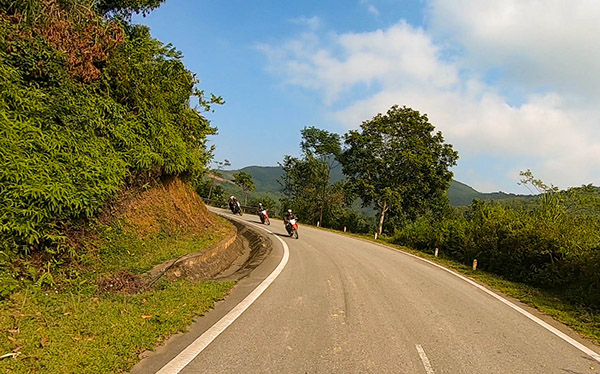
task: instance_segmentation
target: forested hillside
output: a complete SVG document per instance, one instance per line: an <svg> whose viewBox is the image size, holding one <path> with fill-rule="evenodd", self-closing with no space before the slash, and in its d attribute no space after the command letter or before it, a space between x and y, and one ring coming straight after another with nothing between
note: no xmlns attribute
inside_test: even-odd
<svg viewBox="0 0 600 374"><path fill-rule="evenodd" d="M256 194L272 194L276 197L279 197L282 186L279 182L284 174L283 168L276 166L250 166L237 170L227 170L221 172L223 177L227 180L232 180L234 174L240 171L244 171L252 175L256 188ZM466 206L472 203L473 199L485 200L528 199L534 195L520 195L502 192L482 193L467 185L453 179L447 193L451 205L456 206ZM332 169L331 182L337 182L345 178L340 167ZM232 185L225 189L229 192L236 192L236 187Z"/></svg>
<svg viewBox="0 0 600 374"><path fill-rule="evenodd" d="M211 154L205 144L206 136L216 132L198 110L189 106L190 97L197 97L201 108L222 100L213 96L208 101L195 86L197 79L181 62L181 54L172 47L152 38L147 27L130 24L127 20L132 11L148 11L162 2L157 0L134 0L126 2L80 0L8 1L0 1L0 192L0 247L5 258L40 251L60 251L64 246L67 231L73 226L97 215L106 202L127 186L140 185L165 176L193 177L202 173Z"/></svg>
<svg viewBox="0 0 600 374"><path fill-rule="evenodd" d="M205 312L231 288L233 283L175 281L166 284L145 275L155 265L212 246L231 234L233 227L208 212L191 186L204 173L212 151L206 145L206 137L216 131L202 113L223 100L215 96L206 97L196 86L198 79L183 65L181 52L151 37L149 28L129 22L132 12L149 12L164 0L0 0L0 353L0 372L111 373L128 371L139 359L139 354L186 327L195 315Z"/></svg>

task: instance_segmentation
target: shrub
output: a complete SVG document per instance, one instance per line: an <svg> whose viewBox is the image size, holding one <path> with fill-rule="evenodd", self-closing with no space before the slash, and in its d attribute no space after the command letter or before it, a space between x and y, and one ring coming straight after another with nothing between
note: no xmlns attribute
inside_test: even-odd
<svg viewBox="0 0 600 374"><path fill-rule="evenodd" d="M574 300L590 305L600 305L600 212L597 208L600 196L597 192L570 190L559 195L538 200L537 205L518 206L510 208L499 203L475 201L464 214L435 219L430 216L421 216L396 231L392 241L398 244L405 245L430 253L436 248L440 248L442 254L468 265L476 258L480 269L500 275L508 279L566 293Z"/></svg>
<svg viewBox="0 0 600 374"><path fill-rule="evenodd" d="M195 176L203 173L211 154L206 145L206 137L216 132L197 109L189 107L189 98L196 95L202 108L209 110L211 103L222 103L221 99L213 96L208 101L195 86L198 81L183 65L180 52L151 38L147 27L130 25L104 18L91 12L91 2L74 6L69 2L48 1L40 3L0 3L0 147L0 251L7 254L24 254L40 249L51 251L61 250L65 225L93 217L99 213L105 203L125 186L143 181L172 175ZM60 31L69 37L59 38Z"/></svg>

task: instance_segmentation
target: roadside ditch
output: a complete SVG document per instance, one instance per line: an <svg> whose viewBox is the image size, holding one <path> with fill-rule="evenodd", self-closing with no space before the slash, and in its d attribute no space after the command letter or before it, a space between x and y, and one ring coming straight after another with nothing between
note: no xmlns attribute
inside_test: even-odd
<svg viewBox="0 0 600 374"><path fill-rule="evenodd" d="M272 250L272 244L267 236L249 228L249 226L232 219L228 219L234 226L234 230L222 241L205 250L185 255L173 260L165 262L156 266L146 274L148 284L152 285L162 278L171 281L179 279L188 279L194 281L214 280L225 281L236 281L246 276L264 260Z"/></svg>

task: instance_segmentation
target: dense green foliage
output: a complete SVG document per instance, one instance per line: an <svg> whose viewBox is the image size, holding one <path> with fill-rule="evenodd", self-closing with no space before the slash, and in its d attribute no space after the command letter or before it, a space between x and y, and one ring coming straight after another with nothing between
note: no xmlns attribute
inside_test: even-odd
<svg viewBox="0 0 600 374"><path fill-rule="evenodd" d="M328 208L332 196L340 196L340 192L336 193L340 188L336 186L330 186L331 176L332 170L340 165L338 160L341 154L341 144L340 135L312 127L308 127L301 130L302 139L300 146L307 160L314 158L319 164L318 168L322 176L315 179L316 185L315 184L316 193L314 199L319 208L319 223L323 222L323 216L324 210Z"/></svg>
<svg viewBox="0 0 600 374"><path fill-rule="evenodd" d="M281 197L280 189L281 187L279 183L283 175L283 169L279 166L251 166L236 170L219 170L219 174L223 179L232 180L232 175L240 171L246 171L252 176L256 189L255 193L249 193L249 198L253 198L257 195L269 197L276 200ZM485 200L505 200L512 199L516 200L531 199L533 195L519 195L500 192L488 193L482 193L456 180L452 180L449 188L447 192L447 196L452 206L468 206L474 199ZM341 167L336 167L331 170L331 182L334 183L345 179ZM208 182L212 182L216 185L230 184L223 181L217 181L213 178L206 178ZM202 197L207 197L210 190L210 184L206 183L207 187L205 194L200 193ZM370 210L364 210L370 214Z"/></svg>
<svg viewBox="0 0 600 374"><path fill-rule="evenodd" d="M436 248L440 249L442 255L469 265L476 258L479 268L502 276L508 279L563 293L569 300L593 306L600 306L600 206L600 188L586 186L561 192L547 188L534 204L525 202L520 206L509 206L494 202L475 201L464 214L457 214L444 217L421 216L413 222L397 230L392 241L396 243L431 252Z"/></svg>
<svg viewBox="0 0 600 374"><path fill-rule="evenodd" d="M241 171L233 175L233 183L239 187L242 191L244 198L244 205L247 205L248 199L248 192L255 191L255 186L252 179L251 175L243 171Z"/></svg>
<svg viewBox="0 0 600 374"><path fill-rule="evenodd" d="M152 10L159 7L165 0L94 0L94 8L101 14L114 13L126 16L130 16L132 12L146 14Z"/></svg>
<svg viewBox="0 0 600 374"><path fill-rule="evenodd" d="M343 181L332 183L332 171L339 168L338 158L341 152L340 136L329 132L312 127L301 130L302 138L301 146L302 152L302 157L285 156L282 166L284 173L281 178L282 184L282 193L286 196L280 200L282 209L292 208L301 221L330 228L341 229L345 227L354 232L367 232L370 228L369 220L351 209L355 196L350 193L347 184Z"/></svg>
<svg viewBox="0 0 600 374"><path fill-rule="evenodd" d="M169 175L193 176L203 172L211 155L204 140L215 131L198 110L190 107L190 97L196 96L204 110L223 100L213 96L208 101L195 86L197 79L184 66L179 52L151 37L148 28L100 17L93 12L96 6L108 11L149 10L161 1L130 1L115 7L116 2L58 1L0 1L0 249L5 257L42 248L48 250L60 249L65 230L75 222L97 215L105 203L126 185Z"/></svg>
<svg viewBox="0 0 600 374"><path fill-rule="evenodd" d="M375 204L379 211L379 234L381 234L386 213L390 211L400 218L412 219L430 209L447 206L446 193L453 175L449 168L455 165L459 155L450 144L445 143L441 132L434 133L434 126L429 122L427 117L410 108L394 106L384 114L378 114L372 120L362 122L361 130L351 130L345 136L346 148L341 158L344 173L348 176L349 183L365 204Z"/></svg>

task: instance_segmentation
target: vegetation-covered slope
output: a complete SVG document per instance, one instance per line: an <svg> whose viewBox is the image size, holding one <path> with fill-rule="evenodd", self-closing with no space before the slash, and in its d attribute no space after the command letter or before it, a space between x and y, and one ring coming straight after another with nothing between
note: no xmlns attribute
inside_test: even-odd
<svg viewBox="0 0 600 374"><path fill-rule="evenodd" d="M466 206L471 204L474 199L489 201L494 200L519 199L528 199L534 197L533 195L521 195L510 193L499 192L483 193L477 191L471 187L458 181L453 180L447 193L450 203L454 206Z"/></svg>
<svg viewBox="0 0 600 374"><path fill-rule="evenodd" d="M284 173L282 168L278 166L251 166L236 170L229 170L221 172L224 178L228 180L234 179L232 175L240 171L245 171L252 175L256 188L256 194L267 193L271 193L276 196L280 196L281 185L276 181L280 181ZM452 206L466 206L472 203L473 199L486 200L500 200L520 198L529 198L532 196L526 195L518 195L510 193L499 192L489 193L482 193L477 191L471 187L453 179L447 194ZM340 166L332 170L331 178L332 182L336 182L341 181L344 177ZM235 192L235 186L232 186L226 190L230 192Z"/></svg>
<svg viewBox="0 0 600 374"><path fill-rule="evenodd" d="M215 131L196 109L189 107L190 96L196 96L202 105L210 104L195 87L196 77L183 66L180 52L150 37L148 27L128 24L126 18L109 16L156 7L161 1L132 0L128 2L81 0L46 0L42 1L0 1L0 159L0 249L5 259L42 250L56 251L64 248L65 232L68 226L96 216L107 201L122 189L165 176L192 176L202 173L210 155L205 143L206 136ZM219 98L213 97L208 101L219 102Z"/></svg>
<svg viewBox="0 0 600 374"><path fill-rule="evenodd" d="M128 23L132 11L148 12L163 0L0 0L0 350L5 359L0 361L0 372L120 373L131 368L142 351L152 348L172 334L185 328L197 314L207 311L233 284L213 282L151 282L142 274L162 262L209 247L228 235L232 227L209 213L188 183L204 173L211 151L206 145L206 136L216 132L199 112L222 100L212 95L209 100L195 87L196 77L184 67L179 51L152 38L147 27ZM190 99L197 100L200 108L190 107Z"/></svg>
<svg viewBox="0 0 600 374"><path fill-rule="evenodd" d="M113 203L106 206L99 218L93 225L69 234L69 246L77 249L78 257L57 267L55 262L65 260L57 257L53 266L39 266L39 252L12 264L24 270L17 289L0 301L0 352L12 354L14 359L0 360L0 372L23 373L114 373L128 371L139 359L139 354L156 346L170 335L185 329L197 314L205 313L216 300L220 300L233 284L212 281L202 282L177 281L171 283L147 278L141 275L157 264L172 260L188 253L202 250L222 240L229 234L232 227L208 212L199 197L187 183L175 178L162 182L153 182L146 186L123 191ZM17 281L3 279L3 287Z"/></svg>

